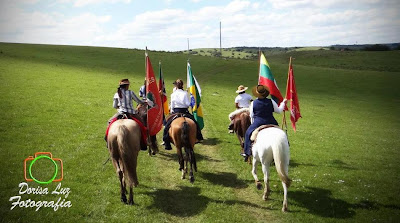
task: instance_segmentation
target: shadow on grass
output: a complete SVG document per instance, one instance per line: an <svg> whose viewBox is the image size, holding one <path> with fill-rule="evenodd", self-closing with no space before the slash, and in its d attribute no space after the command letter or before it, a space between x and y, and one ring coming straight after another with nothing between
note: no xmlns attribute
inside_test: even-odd
<svg viewBox="0 0 400 223"><path fill-rule="evenodd" d="M237 178L237 174L227 172L211 173L206 173L202 172L201 174L200 172L201 177L216 185L221 185L225 187L237 188L239 188L237 189L249 187L246 181L240 180Z"/></svg>
<svg viewBox="0 0 400 223"><path fill-rule="evenodd" d="M354 206L346 201L330 197L332 195L331 191L325 189L310 187L306 187L307 191L297 191L291 192L289 200L294 200L300 206L308 209L309 214L317 215L321 217L343 219L352 218L355 214L355 211L353 210Z"/></svg>
<svg viewBox="0 0 400 223"><path fill-rule="evenodd" d="M161 151L155 156L159 156L163 158L162 159L173 161L178 161L178 157L176 151L177 150L173 147L172 153L170 152ZM197 153L196 154L196 150L195 152L196 162L204 161L211 162L221 162L223 161L219 160L212 158L212 157Z"/></svg>
<svg viewBox="0 0 400 223"><path fill-rule="evenodd" d="M183 217L188 217L196 215L200 213L206 209L207 205L211 202L228 204L229 205L240 205L263 209L269 209L264 207L251 203L243 201L231 200L215 200L199 194L201 192L200 188L194 187L180 186L178 190L161 189L151 192L146 193L154 198L154 204L148 207L150 209L157 209L165 213L176 216Z"/></svg>
<svg viewBox="0 0 400 223"><path fill-rule="evenodd" d="M338 199L330 197L332 195L331 191L325 189L310 187L306 187L307 191L298 191L290 192L289 202L291 200L295 201L298 205L307 209L310 214L316 215L322 217L340 219L345 219L353 217L356 214L355 209L375 210L379 210L381 208L385 208L395 210L400 210L400 206L392 204L383 204L373 201L363 200L358 203L354 204L349 203L343 200Z"/></svg>
<svg viewBox="0 0 400 223"><path fill-rule="evenodd" d="M346 163L340 160L336 159L332 161L330 166L340 169L355 170L357 170L357 168L352 167Z"/></svg>
<svg viewBox="0 0 400 223"><path fill-rule="evenodd" d="M220 139L216 138L206 138L206 140L205 138L201 144L206 145L216 145L220 143L221 141Z"/></svg>
<svg viewBox="0 0 400 223"><path fill-rule="evenodd" d="M295 160L291 159L289 165L291 167L306 166L316 166L316 165L308 163L297 163Z"/></svg>

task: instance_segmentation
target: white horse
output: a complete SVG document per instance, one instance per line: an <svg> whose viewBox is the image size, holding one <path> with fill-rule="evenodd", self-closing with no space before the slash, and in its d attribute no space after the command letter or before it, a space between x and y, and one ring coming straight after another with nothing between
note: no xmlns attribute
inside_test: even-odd
<svg viewBox="0 0 400 223"><path fill-rule="evenodd" d="M262 166L262 170L264 174L264 179L265 187L263 196L263 200L267 200L270 192L269 181L269 169L270 163L274 160L277 172L281 180L284 191L284 196L282 212L286 212L288 208L287 201L287 188L291 185L291 180L288 175L288 171L290 155L288 140L285 132L278 128L273 127L269 127L260 131L257 136L254 144L252 148L253 159L252 166L252 174L255 180L257 188L261 190L262 186L257 176L257 163L261 162Z"/></svg>

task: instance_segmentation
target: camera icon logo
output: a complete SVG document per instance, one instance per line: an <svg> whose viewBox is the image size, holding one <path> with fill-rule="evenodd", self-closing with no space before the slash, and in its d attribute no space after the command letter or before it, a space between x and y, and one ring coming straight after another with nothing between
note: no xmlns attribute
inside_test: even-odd
<svg viewBox="0 0 400 223"><path fill-rule="evenodd" d="M40 184L48 184L52 182L58 182L62 180L63 178L63 163L61 159L57 158L53 158L52 153L48 152L37 152L33 155L35 156L30 156L24 160L24 177L27 182L31 182L34 181ZM40 160L41 159L46 159L50 160L53 165L54 163L54 173L51 178L47 181L38 180L38 179L33 176L32 171L32 167L36 161ZM56 178L58 174L58 169L60 169L60 176L57 180Z"/></svg>

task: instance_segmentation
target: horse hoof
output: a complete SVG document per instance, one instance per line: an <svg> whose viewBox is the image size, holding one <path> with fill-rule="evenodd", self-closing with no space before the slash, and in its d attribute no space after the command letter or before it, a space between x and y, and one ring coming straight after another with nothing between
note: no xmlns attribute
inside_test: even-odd
<svg viewBox="0 0 400 223"><path fill-rule="evenodd" d="M190 177L190 183L192 183L193 184L195 180L195 178L194 177Z"/></svg>
<svg viewBox="0 0 400 223"><path fill-rule="evenodd" d="M269 200L268 199L268 196L263 195L262 199L265 201Z"/></svg>
<svg viewBox="0 0 400 223"><path fill-rule="evenodd" d="M128 205L134 205L134 201L132 200L128 202Z"/></svg>
<svg viewBox="0 0 400 223"><path fill-rule="evenodd" d="M287 207L283 207L282 210L282 212L287 212L288 211Z"/></svg>
<svg viewBox="0 0 400 223"><path fill-rule="evenodd" d="M121 197L121 202L125 203L126 205L127 201L126 197Z"/></svg>
<svg viewBox="0 0 400 223"><path fill-rule="evenodd" d="M257 183L257 185L256 185L258 190L261 190L262 188L262 187L261 183Z"/></svg>

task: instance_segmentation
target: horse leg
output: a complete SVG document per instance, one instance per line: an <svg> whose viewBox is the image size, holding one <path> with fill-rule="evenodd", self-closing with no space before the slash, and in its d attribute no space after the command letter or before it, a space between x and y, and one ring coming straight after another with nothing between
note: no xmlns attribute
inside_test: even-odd
<svg viewBox="0 0 400 223"><path fill-rule="evenodd" d="M270 191L269 182L269 165L271 164L267 163L262 163L262 170L264 174L264 181L265 185L263 197L263 200L267 200L271 190Z"/></svg>
<svg viewBox="0 0 400 223"><path fill-rule="evenodd" d="M132 184L130 187L130 191L128 204L131 205L135 204L134 203L133 198L133 193Z"/></svg>
<svg viewBox="0 0 400 223"><path fill-rule="evenodd" d="M257 189L260 190L262 189L262 186L257 176L257 160L254 158L252 161L252 170L251 172L255 181Z"/></svg>
<svg viewBox="0 0 400 223"><path fill-rule="evenodd" d="M152 136L148 136L148 144L150 145L148 151L148 153L151 157L151 155L155 155L159 152L157 142L156 135Z"/></svg>
<svg viewBox="0 0 400 223"><path fill-rule="evenodd" d="M182 152L182 148L177 146L176 148L177 148L178 161L179 165L180 165L179 170L180 171L182 172L181 179L185 179L184 164L184 158Z"/></svg>
<svg viewBox="0 0 400 223"><path fill-rule="evenodd" d="M282 212L286 212L288 210L287 195L287 186L283 181L282 184L284 191L284 198L283 203Z"/></svg>
<svg viewBox="0 0 400 223"><path fill-rule="evenodd" d="M125 181L123 173L123 171L120 166L118 161L116 161L117 163L116 162L117 169L116 171L119 176L121 190L120 191L121 197L121 201L125 203L127 202L126 195L126 188Z"/></svg>
<svg viewBox="0 0 400 223"><path fill-rule="evenodd" d="M194 183L195 179L193 173L194 157L194 153L193 149L189 149L190 151L189 158L188 156L190 164L190 169L189 178L191 183Z"/></svg>

